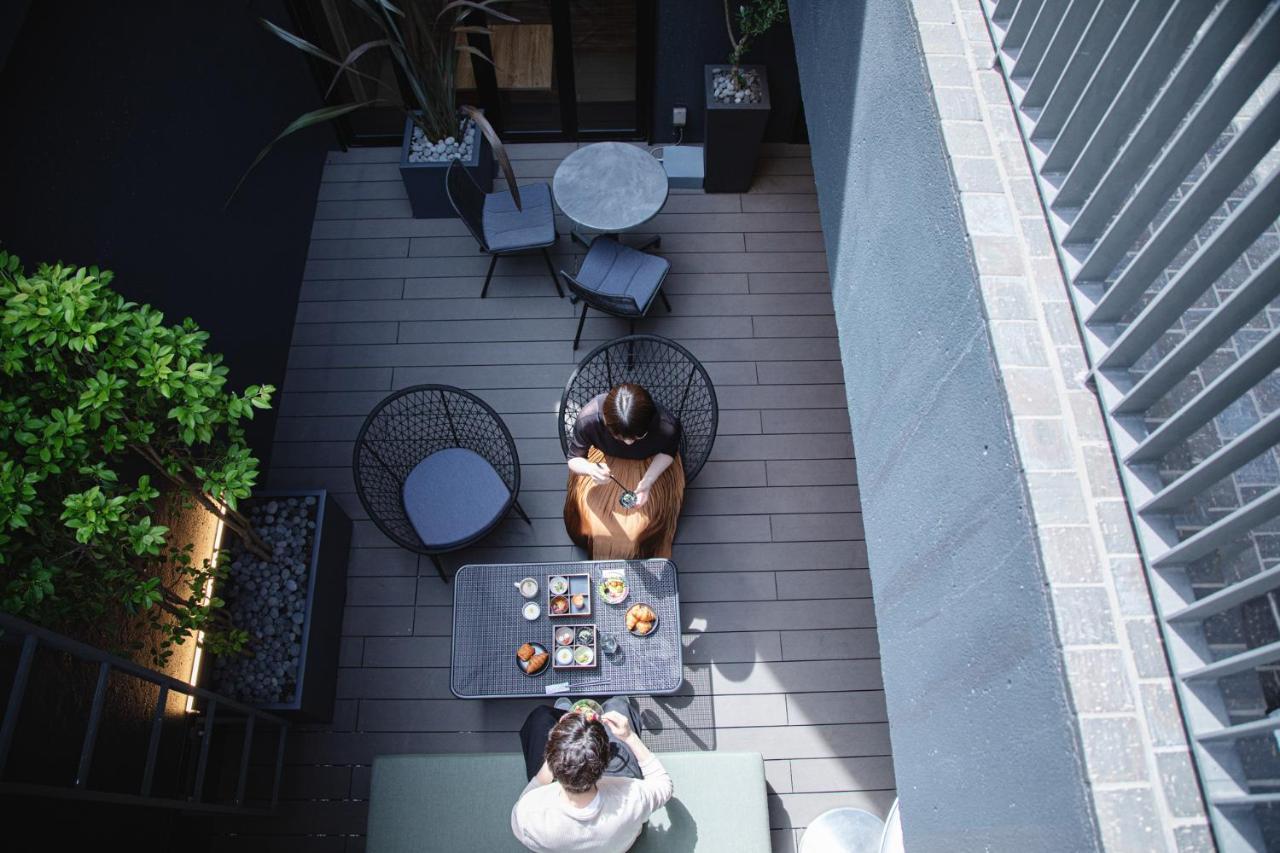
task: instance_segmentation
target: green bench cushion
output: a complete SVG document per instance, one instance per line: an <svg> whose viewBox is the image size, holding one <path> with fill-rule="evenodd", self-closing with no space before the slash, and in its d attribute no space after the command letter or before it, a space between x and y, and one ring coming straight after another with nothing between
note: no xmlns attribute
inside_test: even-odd
<svg viewBox="0 0 1280 853"><path fill-rule="evenodd" d="M370 853L418 853L426 849L504 851L524 850L510 832L510 811L525 783L523 760L518 753L493 754L377 755L373 764L366 849ZM718 752L678 752L659 755L673 779L675 794L667 806L654 813L632 851L726 850L735 853L768 853L770 844L763 761L758 753Z"/></svg>

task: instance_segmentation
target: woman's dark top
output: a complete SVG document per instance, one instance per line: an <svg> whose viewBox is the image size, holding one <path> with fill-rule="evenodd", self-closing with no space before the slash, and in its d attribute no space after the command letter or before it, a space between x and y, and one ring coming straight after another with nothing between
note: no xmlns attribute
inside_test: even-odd
<svg viewBox="0 0 1280 853"><path fill-rule="evenodd" d="M580 411L569 439L568 457L586 458L590 447L595 446L608 456L624 459L646 459L658 453L664 453L673 457L678 454L682 428L678 420L655 402L656 414L654 420L645 436L629 445L613 437L606 425L601 411L607 394L603 393L589 400Z"/></svg>

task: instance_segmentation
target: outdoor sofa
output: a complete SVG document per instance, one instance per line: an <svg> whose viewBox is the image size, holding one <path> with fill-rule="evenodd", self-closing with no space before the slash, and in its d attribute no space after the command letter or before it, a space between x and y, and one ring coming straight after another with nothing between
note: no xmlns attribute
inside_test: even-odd
<svg viewBox="0 0 1280 853"><path fill-rule="evenodd" d="M513 752L496 754L377 755L373 765L366 846L367 853L420 853L424 851L523 851L510 830L510 811L526 782L522 755ZM665 807L653 814L632 851L731 851L735 853L767 853L771 849L763 760L759 753L706 751L662 753L658 755L674 781L674 796Z"/></svg>

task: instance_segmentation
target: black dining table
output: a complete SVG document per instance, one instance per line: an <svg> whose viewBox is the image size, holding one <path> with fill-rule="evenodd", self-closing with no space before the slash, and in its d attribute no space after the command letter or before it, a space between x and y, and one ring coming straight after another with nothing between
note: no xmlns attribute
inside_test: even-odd
<svg viewBox="0 0 1280 853"><path fill-rule="evenodd" d="M683 683L681 632L677 569L669 559L535 563L469 564L459 569L453 579L454 591L450 683L451 693L462 699L517 698L547 695L658 695L675 693ZM594 667L556 670L550 660L537 675L527 675L519 665L516 652L524 643L536 643L553 653L555 628L565 625L593 624L598 634ZM549 614L549 578L589 574L590 615L557 617ZM655 628L644 637L626 631L626 611L636 603L648 604L657 616ZM628 587L628 597L619 604L608 604L598 590L606 570L622 571ZM537 580L537 596L527 600L516 587L526 576ZM540 604L537 619L527 620L521 610L530 600ZM617 652L609 653L599 641L611 634L618 642Z"/></svg>

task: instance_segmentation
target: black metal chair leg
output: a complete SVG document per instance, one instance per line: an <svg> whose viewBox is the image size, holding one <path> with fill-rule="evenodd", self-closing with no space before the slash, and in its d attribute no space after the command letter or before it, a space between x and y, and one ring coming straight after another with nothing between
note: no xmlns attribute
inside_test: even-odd
<svg viewBox="0 0 1280 853"><path fill-rule="evenodd" d="M492 256L480 298L485 298L495 269L498 258L496 254Z"/></svg>
<svg viewBox="0 0 1280 853"><path fill-rule="evenodd" d="M668 299L665 293L659 290L659 294L666 309L668 313L671 313L672 309Z"/></svg>
<svg viewBox="0 0 1280 853"><path fill-rule="evenodd" d="M556 289L558 296L564 298L564 293L560 285L558 276L553 264L549 252L544 247L541 251Z"/></svg>
<svg viewBox="0 0 1280 853"><path fill-rule="evenodd" d="M513 504L514 508L525 522L532 527L532 523L529 517L517 500Z"/></svg>
<svg viewBox="0 0 1280 853"><path fill-rule="evenodd" d="M449 581L443 563L438 555L432 554L430 556L442 581L448 583Z"/></svg>
<svg viewBox="0 0 1280 853"><path fill-rule="evenodd" d="M579 345L580 339L585 321L588 307L584 302L582 312L573 343L573 350L576 351Z"/></svg>

